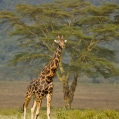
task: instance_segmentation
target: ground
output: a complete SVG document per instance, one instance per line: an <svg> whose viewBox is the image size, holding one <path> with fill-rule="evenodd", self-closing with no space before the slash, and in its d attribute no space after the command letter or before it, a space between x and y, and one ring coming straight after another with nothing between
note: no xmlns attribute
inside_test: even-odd
<svg viewBox="0 0 119 119"><path fill-rule="evenodd" d="M108 109L119 110L119 84L78 84L75 94L74 99L72 104L72 108L87 109ZM20 108L22 105L24 101L25 91L26 93L26 88L29 83L30 82L20 81L0 81L0 108L8 109L12 108ZM52 103L51 102L52 107L56 108L60 108L64 107L63 95L62 86L62 85L59 81L58 83L54 83L54 89ZM42 105L42 107L46 107L46 98L44 98ZM30 109L32 102L32 101L31 100L29 107Z"/></svg>

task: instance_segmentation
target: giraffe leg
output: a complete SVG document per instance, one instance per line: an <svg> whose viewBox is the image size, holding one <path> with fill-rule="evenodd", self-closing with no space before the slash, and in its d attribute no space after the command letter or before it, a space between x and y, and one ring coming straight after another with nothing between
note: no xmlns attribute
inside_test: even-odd
<svg viewBox="0 0 119 119"><path fill-rule="evenodd" d="M25 102L23 106L24 110L24 119L26 119L26 109L28 105L31 98L31 96L27 96L25 99Z"/></svg>
<svg viewBox="0 0 119 119"><path fill-rule="evenodd" d="M39 116L41 104L42 102L42 100L36 102L37 107L35 117L35 119L37 119L38 115Z"/></svg>
<svg viewBox="0 0 119 119"><path fill-rule="evenodd" d="M50 119L50 107L52 98L52 94L48 94L47 97L47 118Z"/></svg>
<svg viewBox="0 0 119 119"><path fill-rule="evenodd" d="M26 119L26 107L24 105L24 119Z"/></svg>
<svg viewBox="0 0 119 119"><path fill-rule="evenodd" d="M31 109L31 119L33 119L34 115L34 111L36 106L36 100L34 98L34 103L32 108Z"/></svg>

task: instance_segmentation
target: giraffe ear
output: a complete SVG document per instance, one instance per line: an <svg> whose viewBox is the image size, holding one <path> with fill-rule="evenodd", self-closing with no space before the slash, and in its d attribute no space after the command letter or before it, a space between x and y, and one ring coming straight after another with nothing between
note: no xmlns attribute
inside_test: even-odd
<svg viewBox="0 0 119 119"><path fill-rule="evenodd" d="M58 34L57 38L60 39L60 36Z"/></svg>
<svg viewBox="0 0 119 119"><path fill-rule="evenodd" d="M59 43L59 41L58 40L54 40L54 42Z"/></svg>
<svg viewBox="0 0 119 119"><path fill-rule="evenodd" d="M65 44L67 41L68 40L65 40Z"/></svg>

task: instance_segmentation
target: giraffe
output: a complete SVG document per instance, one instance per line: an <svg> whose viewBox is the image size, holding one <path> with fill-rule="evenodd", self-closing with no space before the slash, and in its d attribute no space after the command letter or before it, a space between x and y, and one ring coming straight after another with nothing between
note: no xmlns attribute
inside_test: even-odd
<svg viewBox="0 0 119 119"><path fill-rule="evenodd" d="M55 53L53 58L49 64L44 67L40 73L37 78L31 81L27 88L25 99L23 106L24 115L24 119L26 119L26 109L32 96L33 96L33 102L34 102L32 107L31 110L31 119L35 118L34 117L34 112L36 108L35 119L39 116L40 108L42 101L42 100L45 96L47 99L47 118L50 119L50 107L52 98L53 88L53 80L52 78L54 77L56 70L58 67L60 60L60 58L62 50L65 46L66 39L65 41L63 37L64 36L59 36L58 34L58 40L54 40L57 44L58 42L58 46Z"/></svg>

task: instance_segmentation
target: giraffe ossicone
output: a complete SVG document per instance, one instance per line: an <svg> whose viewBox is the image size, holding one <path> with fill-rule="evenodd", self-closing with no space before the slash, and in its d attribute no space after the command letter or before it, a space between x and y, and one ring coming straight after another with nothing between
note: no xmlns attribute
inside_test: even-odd
<svg viewBox="0 0 119 119"><path fill-rule="evenodd" d="M59 43L59 41L57 40L53 40L57 43ZM68 40L64 40L65 44L67 41Z"/></svg>
<svg viewBox="0 0 119 119"><path fill-rule="evenodd" d="M47 118L50 119L50 107L52 98L53 88L53 80L52 78L54 77L57 67L58 69L59 64L62 51L62 50L65 46L66 39L65 41L64 38L65 37L58 35L58 43L56 39L55 43L56 41L58 44L58 46L55 53L53 58L50 63L43 68L37 78L31 81L27 88L27 90L24 103L23 105L24 115L24 119L26 119L26 109L32 96L34 96L34 101L33 105L31 109L31 119L35 118L34 117L34 112L36 108L35 119L39 116L39 114L42 101L43 98L46 97L47 97Z"/></svg>

